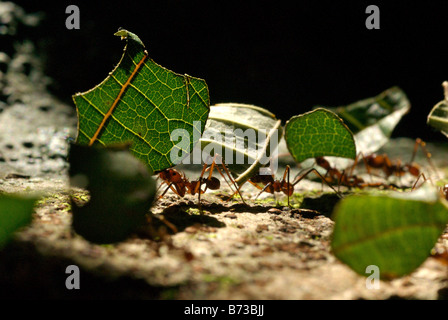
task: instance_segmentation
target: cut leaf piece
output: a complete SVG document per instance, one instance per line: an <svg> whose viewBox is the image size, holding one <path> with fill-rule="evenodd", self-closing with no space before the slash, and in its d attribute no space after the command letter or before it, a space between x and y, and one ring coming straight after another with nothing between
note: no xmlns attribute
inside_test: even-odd
<svg viewBox="0 0 448 320"><path fill-rule="evenodd" d="M222 103L210 107L210 112L204 133L200 140L201 149L204 155L203 159L209 154L212 158L216 153L223 157L226 164L230 171L236 176L235 181L240 185L249 179L254 173L258 173L259 169L270 165L270 156L276 149L283 132L281 125L281 120L276 119L275 115L263 108L253 105L234 103Z"/></svg>
<svg viewBox="0 0 448 320"><path fill-rule="evenodd" d="M90 194L90 201L83 206L77 206L72 200L73 222L74 231L90 241L98 243L111 243L124 240L139 227L143 225L156 193L156 184L147 167L130 153L127 146L91 147L72 144L69 155L70 169L69 173L71 185L87 189Z"/></svg>
<svg viewBox="0 0 448 320"><path fill-rule="evenodd" d="M445 201L438 198L438 190L432 187L423 187L415 191L406 194L395 192L385 195L357 195L348 197L342 200L336 205L333 215L335 225L331 247L334 254L337 258L348 265L356 272L362 275L366 275L366 268L370 265L378 266L381 279L390 279L402 276L410 273L423 263L448 223L448 212Z"/></svg>
<svg viewBox="0 0 448 320"><path fill-rule="evenodd" d="M343 119L355 136L357 152L361 152L366 155L370 154L376 151L386 144L396 126L404 115L410 111L410 103L405 93L398 87L393 87L376 96L358 101L348 105L334 108L326 108L334 112Z"/></svg>
<svg viewBox="0 0 448 320"><path fill-rule="evenodd" d="M340 118L334 113L323 108L319 108L310 112L297 116L292 117L285 125L285 140L289 151L297 163L307 159L324 156L330 156L355 159L356 155L356 148L352 133Z"/></svg>
<svg viewBox="0 0 448 320"><path fill-rule="evenodd" d="M20 228L28 225L32 220L32 215L37 198L33 198L16 195L0 195L0 248L2 248L11 238L16 231Z"/></svg>
<svg viewBox="0 0 448 320"><path fill-rule="evenodd" d="M77 108L78 118L78 130L77 143L81 145L108 145L126 142L132 143L130 149L133 154L144 161L153 172L161 171L179 163L181 159L190 153L203 131L209 111L209 98L208 87L204 80L185 75L175 73L155 63L148 55L141 40L134 34L123 29L114 34L127 41L123 55L118 65L101 84L86 92L75 94L73 98ZM183 145L179 152L182 156L171 159L171 150L175 147L175 143L171 139L171 133L177 129L183 129L190 138L188 145Z"/></svg>
<svg viewBox="0 0 448 320"><path fill-rule="evenodd" d="M448 137L448 81L444 81L442 85L444 89L444 99L435 105L429 114L427 120L427 124L438 130L443 134Z"/></svg>

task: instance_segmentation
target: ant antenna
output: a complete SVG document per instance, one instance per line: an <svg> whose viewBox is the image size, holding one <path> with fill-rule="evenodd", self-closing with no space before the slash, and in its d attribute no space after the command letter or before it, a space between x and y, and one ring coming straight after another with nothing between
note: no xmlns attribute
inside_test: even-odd
<svg viewBox="0 0 448 320"><path fill-rule="evenodd" d="M310 168L295 181L292 184L293 187L309 174L312 172L313 172L319 176L321 180L327 184L338 196L338 197L342 199L343 197L340 193L340 192L333 188L323 176L314 168Z"/></svg>
<svg viewBox="0 0 448 320"><path fill-rule="evenodd" d="M436 169L431 159L432 155L426 147L426 143L422 140L419 138L417 138L415 143L413 152L410 163L412 164L415 158L419 145L425 154L427 160L431 168L434 172L438 179L439 178L440 178ZM448 82L446 81L445 80L446 85L445 90L445 94L447 94L448 86Z"/></svg>

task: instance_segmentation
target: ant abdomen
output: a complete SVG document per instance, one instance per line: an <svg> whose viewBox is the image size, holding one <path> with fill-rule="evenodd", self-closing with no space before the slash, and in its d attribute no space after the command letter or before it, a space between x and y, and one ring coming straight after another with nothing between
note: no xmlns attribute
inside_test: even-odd
<svg viewBox="0 0 448 320"><path fill-rule="evenodd" d="M205 183L208 189L214 190L218 190L220 188L221 184L220 185L220 180L215 177L211 177L207 179L204 179L204 183Z"/></svg>
<svg viewBox="0 0 448 320"><path fill-rule="evenodd" d="M412 165L406 165L406 168L409 173L414 176L417 177L419 176L421 171L419 166L415 164L410 164Z"/></svg>
<svg viewBox="0 0 448 320"><path fill-rule="evenodd" d="M392 167L392 164L388 156L384 154L383 155L379 155L374 153L366 157L366 159L368 166L378 169L383 168L388 168Z"/></svg>

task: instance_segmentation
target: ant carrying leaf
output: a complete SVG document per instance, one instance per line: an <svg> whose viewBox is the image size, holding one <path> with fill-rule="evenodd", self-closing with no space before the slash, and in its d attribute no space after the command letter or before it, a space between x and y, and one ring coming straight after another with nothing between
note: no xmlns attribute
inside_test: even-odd
<svg viewBox="0 0 448 320"><path fill-rule="evenodd" d="M393 176L400 178L407 174L409 174L416 178L413 189L420 178L427 179L421 169L420 165L414 162L419 147L421 148L432 170L437 174L435 167L431 160L431 154L426 147L426 143L419 138L417 138L415 142L411 158L409 162L402 163L401 159L392 159L386 154L373 154L366 156L360 153L368 173L371 174L372 168L381 170L384 174L386 179Z"/></svg>
<svg viewBox="0 0 448 320"><path fill-rule="evenodd" d="M331 184L337 184L339 188L339 186L354 187L362 188L368 186L363 179L353 174L351 170L355 167L353 166L347 173L346 170L341 171L334 167L332 167L328 160L323 157L316 157L315 160L317 165L327 170L324 176L325 181Z"/></svg>
<svg viewBox="0 0 448 320"><path fill-rule="evenodd" d="M362 158L365 166L369 175L372 176L372 169L381 170L384 174L386 180L393 176L400 178L401 177L408 173L416 178L417 178L413 185L413 190L421 176L425 181L426 178L419 165L414 162L415 157L419 147L422 149L428 162L434 171L436 171L434 165L432 164L430 152L427 150L425 142L418 138L415 143L412 155L410 162L402 163L401 160L393 160L386 154L375 154L375 153L365 156L361 153L358 154L353 165L349 169L341 171L339 169L332 167L328 161L322 157L316 157L316 164L327 170L325 178L328 182L340 186L364 188L367 187L400 188L392 183L374 182L367 183L360 177L354 174L353 171L357 165L360 157Z"/></svg>
<svg viewBox="0 0 448 320"><path fill-rule="evenodd" d="M219 155L215 155L211 164L209 165L205 163L198 179L191 181L182 173L173 168L166 169L158 173L158 176L167 187L159 197L159 199L163 197L169 189L171 190L180 197L184 197L187 194L194 195L198 194L198 205L201 206L201 194L205 193L207 189L218 190L221 186L221 181L212 175L215 168L233 191L232 187L219 167L216 161ZM239 188L226 166L223 159L221 158L221 166L224 171L239 194ZM208 171L208 176L204 178L204 174ZM205 185L205 190L202 189L202 185ZM240 193L243 203L245 203L243 198Z"/></svg>
<svg viewBox="0 0 448 320"><path fill-rule="evenodd" d="M296 185L312 172L316 173L321 179L324 182L342 199L342 195L329 184L321 174L314 168L307 169L303 174L299 174L294 180L293 182L290 182L290 167L291 166L287 165L281 180L276 180L274 174L268 175L255 174L247 181L260 190L259 194L254 198L256 199L264 192L275 194L275 192L283 192L287 197L287 202L290 207L290 198L293 194L295 185ZM241 184L240 188L243 186ZM259 186L261 185L265 187Z"/></svg>

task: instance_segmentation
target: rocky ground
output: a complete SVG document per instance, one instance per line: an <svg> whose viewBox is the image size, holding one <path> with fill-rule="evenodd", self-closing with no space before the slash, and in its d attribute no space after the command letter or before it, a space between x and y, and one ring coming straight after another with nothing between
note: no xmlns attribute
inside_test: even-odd
<svg viewBox="0 0 448 320"><path fill-rule="evenodd" d="M157 224L159 239L150 238L148 225L127 240L113 245L95 245L72 232L70 195L80 204L89 200L86 190L70 188L67 176L68 139L75 137L77 119L73 107L60 102L46 91L46 80L33 53L33 44L24 42L14 53L0 53L1 62L6 66L1 72L0 131L0 193L38 193L40 197L34 212L32 224L18 232L14 240L0 251L0 296L5 298L99 298L174 299L275 299L288 300L311 299L444 299L448 297L448 268L434 257L429 257L423 265L410 275L388 282L381 282L380 290L366 289L366 278L356 274L332 255L329 245L334 224L331 218L332 209L338 198L331 191L320 192L322 184L306 181L297 186L292 203L303 203L301 210L288 208L284 197L273 198L264 195L255 201L256 190L247 185L243 191L249 205L245 206L239 201L226 202L221 199L226 190L206 194L203 199L203 211L199 212L196 198L187 196L181 199L169 192L149 210L157 217L162 216L177 227L177 232L173 232L163 224ZM409 139L395 139L384 150L407 159L414 143ZM69 290L65 287L66 267L74 264L81 269L81 289ZM446 149L434 144L429 145L438 167L446 167L444 156ZM448 234L443 234L434 251L443 252L448 249ZM196 177L197 171L187 171L187 175Z"/></svg>
<svg viewBox="0 0 448 320"><path fill-rule="evenodd" d="M179 229L174 234L168 229L157 241L150 237L146 227L126 241L112 245L97 245L90 243L72 231L69 193L80 203L88 201L87 191L69 188L65 176L51 177L20 176L2 178L0 186L2 192L25 192L40 191L44 195L37 203L32 224L18 233L14 240L0 252L0 273L1 293L7 297L107 298L194 299L390 299L394 298L417 299L446 299L448 274L446 265L431 257L411 275L388 282L382 282L379 290L366 289L365 279L334 258L329 247L334 223L331 218L331 210L338 198L332 193L314 193L306 190L320 188L320 183L306 182L297 193L305 191L308 195L304 201L310 209L293 209L283 206L286 202L284 198L278 203L268 196L256 201L248 199L256 194L248 186L244 193L250 206L245 206L240 201L225 202L220 199L221 193L207 194L203 200L203 213L199 212L196 198L188 196L181 200L175 194L168 194L150 209L157 216L162 215ZM73 264L81 268L81 290L69 290L65 289L66 267ZM448 236L442 235L437 246L437 252L447 250ZM291 200L297 202L303 199L298 195ZM7 175L15 173L13 169Z"/></svg>

